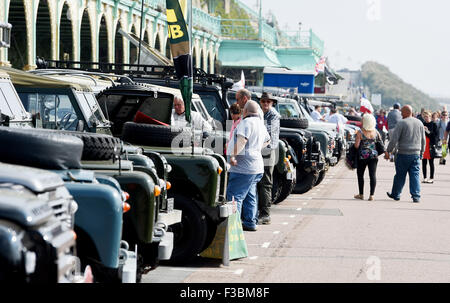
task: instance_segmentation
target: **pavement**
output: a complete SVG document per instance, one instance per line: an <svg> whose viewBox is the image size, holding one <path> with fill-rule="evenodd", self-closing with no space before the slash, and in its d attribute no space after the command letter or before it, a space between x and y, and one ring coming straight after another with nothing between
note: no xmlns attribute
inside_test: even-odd
<svg viewBox="0 0 450 303"><path fill-rule="evenodd" d="M409 182L405 184L400 201L394 201L386 196L386 192L390 191L395 170L394 164L379 157L375 201L368 201L369 179L366 171L365 200L357 200L353 198L357 191L356 171L349 170L341 160L337 166L330 168L321 184L303 195L293 194L281 203L271 207L272 224L258 226L258 232L244 232L249 252L249 257L230 261L230 266L223 266L219 260L199 258L183 267L176 267L161 265L144 276L142 283L330 283L450 283L450 165L442 166L435 159L436 169L434 184L422 184L422 197L420 203L413 203L409 193Z"/></svg>

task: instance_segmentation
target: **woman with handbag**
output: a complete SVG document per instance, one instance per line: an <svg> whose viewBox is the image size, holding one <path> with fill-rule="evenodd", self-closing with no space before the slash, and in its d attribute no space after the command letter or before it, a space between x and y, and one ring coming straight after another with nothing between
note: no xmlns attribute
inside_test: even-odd
<svg viewBox="0 0 450 303"><path fill-rule="evenodd" d="M377 151L377 146L382 147L381 135L379 133L376 129L376 121L373 115L367 113L362 116L362 128L357 132L354 147L358 150L357 171L359 194L355 195L353 198L363 200L364 198L364 174L367 166L369 172L370 184L370 194L368 200L373 202L374 198L374 194L376 186L376 172L378 161L378 156L382 154Z"/></svg>
<svg viewBox="0 0 450 303"><path fill-rule="evenodd" d="M435 171L434 160L436 156L436 147L439 141L439 134L438 129L436 123L432 119L432 115L430 111L425 111L422 115L424 122L423 121L425 132L426 138L426 142L425 151L423 155L422 162L422 170L424 179L422 183L434 183L434 173ZM430 179L427 178L427 162L430 167Z"/></svg>

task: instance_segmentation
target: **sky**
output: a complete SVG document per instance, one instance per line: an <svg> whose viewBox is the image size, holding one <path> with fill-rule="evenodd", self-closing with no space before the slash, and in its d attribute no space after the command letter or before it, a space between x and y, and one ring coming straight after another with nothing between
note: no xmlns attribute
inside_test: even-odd
<svg viewBox="0 0 450 303"><path fill-rule="evenodd" d="M265 18L270 10L275 15L281 28L291 30L297 30L301 21L303 30L312 29L325 43L325 53L332 68L336 70L343 68L358 69L365 61L375 61L387 66L391 71L405 81L433 97L450 97L450 86L449 82L450 72L450 1L446 0L262 0L262 13ZM258 12L257 4L260 0L240 0Z"/></svg>

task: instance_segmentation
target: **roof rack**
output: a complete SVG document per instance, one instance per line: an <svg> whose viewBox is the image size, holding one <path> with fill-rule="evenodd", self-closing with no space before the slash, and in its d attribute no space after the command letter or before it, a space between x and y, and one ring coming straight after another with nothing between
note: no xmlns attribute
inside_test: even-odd
<svg viewBox="0 0 450 303"><path fill-rule="evenodd" d="M67 69L80 71L95 72L101 74L106 74L125 75L129 77L144 77L157 78L167 80L178 80L176 74L175 67L171 65L151 65L120 63L94 62L88 61L75 61L49 60L41 58L38 58L36 62L38 69ZM194 82L204 84L211 85L216 84L230 88L234 82L231 79L227 78L223 75L206 73L202 68L194 68Z"/></svg>

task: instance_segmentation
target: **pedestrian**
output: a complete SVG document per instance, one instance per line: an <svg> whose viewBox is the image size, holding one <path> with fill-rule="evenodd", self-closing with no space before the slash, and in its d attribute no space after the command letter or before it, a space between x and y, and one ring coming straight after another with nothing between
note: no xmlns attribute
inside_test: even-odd
<svg viewBox="0 0 450 303"><path fill-rule="evenodd" d="M186 119L185 112L185 106L184 101L181 96L175 96L174 98L171 119L171 126L180 127L187 127L188 123ZM195 111L191 111L191 123L195 129L200 130L210 131L213 129L209 122L204 119L200 113Z"/></svg>
<svg viewBox="0 0 450 303"><path fill-rule="evenodd" d="M230 107L230 111L232 122L231 128L230 131L230 141L231 139L232 133L242 119L242 110L238 103L233 103Z"/></svg>
<svg viewBox="0 0 450 303"><path fill-rule="evenodd" d="M252 100L248 100L243 109L243 119L237 126L233 132L233 137L228 146L227 155L230 165L227 192L227 198L230 202L233 198L236 202L238 211L241 215L243 229L247 231L257 231L257 212L258 208L257 197L257 184L263 176L264 172L264 163L261 150L270 143L270 137L264 124L258 113L260 108L256 102Z"/></svg>
<svg viewBox="0 0 450 303"><path fill-rule="evenodd" d="M391 137L385 153L385 158L389 159L394 148L397 148L397 153L395 157L395 165L396 173L394 177L391 193L387 192L388 197L397 201L399 200L404 185L406 180L406 175L409 174L409 187L413 202L420 202L420 161L424 152L426 143L424 127L423 123L413 116L412 106L408 105L404 105L401 110L402 120L397 123Z"/></svg>
<svg viewBox="0 0 450 303"><path fill-rule="evenodd" d="M438 112L433 112L431 118L432 121L437 125L438 125L440 118L440 113Z"/></svg>
<svg viewBox="0 0 450 303"><path fill-rule="evenodd" d="M379 113L376 118L376 128L381 136L383 144L384 144L386 138L386 134L384 130L385 128L387 132L389 128L388 127L386 114L384 110L380 108Z"/></svg>
<svg viewBox="0 0 450 303"><path fill-rule="evenodd" d="M280 127L280 114L272 107L276 101L269 93L263 93L260 100L260 105L264 115L264 123L270 136L270 143L267 147L267 151L263 152L264 166L264 174L257 186L258 192L258 224L270 224L271 220L270 215L270 209L272 198L273 172L278 154L278 150Z"/></svg>
<svg viewBox="0 0 450 303"><path fill-rule="evenodd" d="M387 117L388 133L388 137L389 141L395 128L397 123L402 120L402 116L400 112L400 107L402 106L398 103L393 104L393 110L388 113ZM391 156L390 161L393 162L394 160L394 156L397 150L393 150L391 154Z"/></svg>
<svg viewBox="0 0 450 303"><path fill-rule="evenodd" d="M325 121L325 120L322 115L321 112L321 106L319 105L315 105L315 110L311 112L311 117L312 117L314 121Z"/></svg>
<svg viewBox="0 0 450 303"><path fill-rule="evenodd" d="M446 111L442 111L440 120L439 121L438 126L439 140L442 141L444 140L444 136L447 125L449 121L448 112Z"/></svg>
<svg viewBox="0 0 450 303"><path fill-rule="evenodd" d="M434 152L439 140L439 135L436 123L432 119L432 113L429 111L424 111L422 115L424 122L423 121L425 131L426 139L426 144L424 153L422 161L423 183L434 183L434 176L435 168L434 164L435 152ZM430 179L427 178L427 162L430 167Z"/></svg>
<svg viewBox="0 0 450 303"><path fill-rule="evenodd" d="M417 115L417 119L418 119L422 122L424 122L423 118L423 114L425 110L425 108L421 108L421 110L419 114Z"/></svg>
<svg viewBox="0 0 450 303"><path fill-rule="evenodd" d="M359 194L354 196L355 199L364 199L364 175L366 168L368 168L370 181L370 194L368 200L373 202L376 184L376 172L378 161L378 153L376 149L376 140L382 138L376 128L376 122L375 117L371 114L367 113L362 116L362 125L361 129L357 131L354 146L358 150L357 171Z"/></svg>

